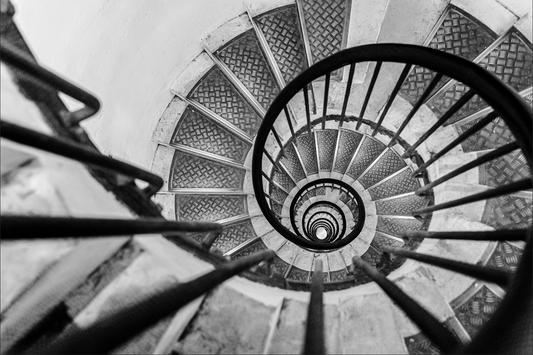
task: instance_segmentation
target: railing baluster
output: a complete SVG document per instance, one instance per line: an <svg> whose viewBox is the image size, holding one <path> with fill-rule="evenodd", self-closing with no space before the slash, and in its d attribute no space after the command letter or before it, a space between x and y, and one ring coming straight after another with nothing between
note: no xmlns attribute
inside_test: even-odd
<svg viewBox="0 0 533 355"><path fill-rule="evenodd" d="M339 123L339 127L342 127L345 116L346 111L350 93L352 84L353 83L353 79L356 63L352 63L350 66L347 84L342 108L340 121Z"/></svg>
<svg viewBox="0 0 533 355"><path fill-rule="evenodd" d="M413 107L410 112L404 120L402 124L397 131L389 143L388 147L392 147L400 135L416 113L420 108L426 101L433 90L441 80L444 74L437 73L424 92Z"/></svg>
<svg viewBox="0 0 533 355"><path fill-rule="evenodd" d="M384 246L382 251L392 254L415 260L452 271L459 273L488 282L495 283L503 287L507 286L510 282L512 275L512 273L502 270L489 267L480 266L430 255L417 253L409 250L394 248L388 246Z"/></svg>
<svg viewBox="0 0 533 355"><path fill-rule="evenodd" d="M306 327L305 344L302 354L325 354L324 328L323 307L323 269L322 260L315 260L315 271L312 277L310 302L309 303Z"/></svg>
<svg viewBox="0 0 533 355"><path fill-rule="evenodd" d="M281 155L285 157L286 156L285 153L284 147L280 138L276 130L276 129L273 128L272 130L273 136L274 134L275 139L278 144L280 148Z"/></svg>
<svg viewBox="0 0 533 355"><path fill-rule="evenodd" d="M372 136L375 136L389 110L401 87L411 68L411 64L406 64L397 82L394 87L388 100L372 133Z"/></svg>
<svg viewBox="0 0 533 355"><path fill-rule="evenodd" d="M308 86L306 85L305 84L303 88L304 94L304 98L306 114L307 126L308 132L310 136L312 135L311 128L310 110L309 103L308 90Z"/></svg>
<svg viewBox="0 0 533 355"><path fill-rule="evenodd" d="M474 240L505 241L526 241L529 232L526 230L495 230L493 231L453 231L439 232L417 231L409 231L402 233L402 238L425 239L423 238L460 240Z"/></svg>
<svg viewBox="0 0 533 355"><path fill-rule="evenodd" d="M430 339L446 353L451 353L461 345L458 339L442 324L433 316L415 301L405 294L401 289L388 279L376 269L355 255L353 258L353 263L360 268L376 282L383 290L406 314Z"/></svg>
<svg viewBox="0 0 533 355"><path fill-rule="evenodd" d="M122 235L181 232L221 232L223 227L219 224L210 222L199 222L169 221L159 218L125 219L83 218L34 216L3 215L0 227L2 234L2 239L8 240L31 239L44 239L70 237L100 237Z"/></svg>
<svg viewBox="0 0 533 355"><path fill-rule="evenodd" d="M89 149L79 143L58 137L53 137L2 120L0 123L0 135L5 138L15 142L46 151L85 163L90 164L134 178L148 182L150 184L143 191L147 196L151 196L163 186L164 180L159 176L134 166L112 158L105 156L98 152Z"/></svg>
<svg viewBox="0 0 533 355"><path fill-rule="evenodd" d="M497 149L483 155L457 169L434 181L422 187L415 192L416 195L421 195L425 193L431 189L461 174L466 171L483 164L489 161L502 156L511 152L519 148L518 142L512 142Z"/></svg>
<svg viewBox="0 0 533 355"><path fill-rule="evenodd" d="M495 111L486 116L481 120L464 132L458 137L444 148L440 151L434 155L426 162L419 167L412 175L414 177L416 176L452 149L457 146L468 138L491 122L494 118L495 119L498 115Z"/></svg>
<svg viewBox="0 0 533 355"><path fill-rule="evenodd" d="M298 146L298 145L294 131L294 128L291 120L291 116L287 107L286 105L284 108L284 111L288 124L291 134L292 139L295 145Z"/></svg>
<svg viewBox="0 0 533 355"><path fill-rule="evenodd" d="M368 103L379 73L380 69L382 65L382 62L377 62L375 67L374 70L368 90L361 110L356 128L356 130L358 130L362 124L362 120L366 110Z"/></svg>
<svg viewBox="0 0 533 355"><path fill-rule="evenodd" d="M219 237L221 233L219 232L208 232L201 241L202 248L203 247L205 250L209 250L213 244L215 240Z"/></svg>
<svg viewBox="0 0 533 355"><path fill-rule="evenodd" d="M135 300L125 307L119 310L103 314L102 318L95 324L83 329L76 327L71 327L45 348L41 348L39 352L45 354L88 353L106 353L167 316L174 313L190 302L234 276L261 262L269 260L275 257L275 252L271 250L266 250L232 261L218 265L216 269L191 281L179 284L174 284L145 297Z"/></svg>
<svg viewBox="0 0 533 355"><path fill-rule="evenodd" d="M446 112L444 114L435 124L422 135L417 142L413 145L403 154L402 158L407 159L414 151L417 147L421 144L432 134L439 128L451 117L467 103L475 95L475 91L470 90L465 94Z"/></svg>
<svg viewBox="0 0 533 355"><path fill-rule="evenodd" d="M418 215L430 213L436 211L458 206L483 200L497 197L519 191L530 189L532 188L533 184L531 179L524 179L516 182L490 189L490 190L455 200L431 206L425 207L411 212L414 215Z"/></svg>
<svg viewBox="0 0 533 355"><path fill-rule="evenodd" d="M331 73L327 73L325 79L324 98L323 104L322 121L322 129L324 130L325 128L327 111L328 97L329 93L330 81L330 77Z"/></svg>

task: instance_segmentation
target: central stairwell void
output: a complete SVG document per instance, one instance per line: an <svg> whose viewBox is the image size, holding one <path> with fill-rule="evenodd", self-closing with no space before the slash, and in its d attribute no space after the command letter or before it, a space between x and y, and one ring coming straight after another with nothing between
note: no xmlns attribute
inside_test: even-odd
<svg viewBox="0 0 533 355"><path fill-rule="evenodd" d="M149 290L156 295L135 305L157 318L143 334L133 330L115 344L105 332L117 325L135 328L131 304L116 305L116 318L102 316L99 311L119 298L113 291L150 267L163 251L135 241L126 245L56 307L67 309L73 321L48 343L39 338L39 327L26 330L30 335L10 335L10 349L31 349L35 344L49 350L80 350L101 336L117 351L187 354L202 353L452 353L527 352L532 347L531 254L532 191L531 114L533 83L533 47L531 43L531 13L521 18L493 16L505 7L493 0L485 12L466 1L427 1L404 9L395 1L379 1L370 7L353 0L278 0L270 2L250 2L246 12L222 25L202 40L203 51L178 75L170 89L173 95L152 136L157 145L151 171L164 179L163 187L151 197L166 219L183 223L191 232L167 239L197 255L180 252L178 262L194 275L212 266L226 279L240 271L240 277L223 284L208 275L187 283L183 293L203 295L170 317L163 317L185 305L171 306L165 314L157 304L175 301L173 289ZM164 278L165 272L155 271L146 280ZM100 274L108 282L95 292L91 285L100 284ZM125 255L140 263L123 266ZM73 312L81 297L86 304ZM405 14L413 10L412 22Z"/></svg>

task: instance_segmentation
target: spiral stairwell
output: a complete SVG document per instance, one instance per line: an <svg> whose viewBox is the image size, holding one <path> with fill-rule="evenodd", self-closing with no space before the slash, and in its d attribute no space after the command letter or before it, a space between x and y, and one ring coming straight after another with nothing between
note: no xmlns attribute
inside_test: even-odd
<svg viewBox="0 0 533 355"><path fill-rule="evenodd" d="M184 237L204 245L215 260L244 260L270 249L275 255L207 293L114 350L129 353L296 353L317 348L306 348L306 324L319 320L308 307L319 283L323 289L324 344L317 346L328 353L437 353L458 351L487 352L487 337L508 322L497 313L519 285L531 296L531 285L512 278L523 258L523 274L528 275L532 210L530 141L531 121L522 122L530 130L518 134L517 117L531 117L533 85L531 16L491 16L504 8L495 0L484 13L464 1L361 4L354 0L335 0L328 3L310 0L282 1L249 4L245 13L229 21L202 40L203 50L175 80L170 90L174 96L158 123L152 139L158 143L151 170L165 180L163 186L152 198L167 220L182 222L213 222L222 226L222 230L188 232ZM29 336L10 335L10 349L29 349L57 336L66 338L73 328L86 328L98 323L107 311L124 307L133 291L149 294L212 269L211 264L179 249L184 242L170 236L157 242L134 239L120 246L60 302L63 312L56 309L47 317L62 324L54 335L41 326L28 330ZM528 352L532 340L502 332L498 351ZM4 335L18 323L10 319L23 295L5 309ZM505 83L501 102L486 84L498 81ZM365 17L379 18L379 25L361 27ZM433 324L417 320L416 312L427 312ZM504 107L507 99L517 103L516 113ZM421 308L405 306L405 294ZM522 332L532 327L530 319ZM460 76L471 69L471 77ZM464 69L450 70L461 63ZM524 304L524 314L532 309Z"/></svg>

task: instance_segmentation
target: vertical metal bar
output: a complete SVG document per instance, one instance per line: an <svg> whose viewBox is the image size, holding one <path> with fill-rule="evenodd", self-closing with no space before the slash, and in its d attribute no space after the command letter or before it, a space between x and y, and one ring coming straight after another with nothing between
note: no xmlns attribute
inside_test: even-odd
<svg viewBox="0 0 533 355"><path fill-rule="evenodd" d="M304 96L305 108L306 112L307 126L309 135L311 136L311 126L310 111L309 102L308 91L308 87L306 83L303 88Z"/></svg>
<svg viewBox="0 0 533 355"><path fill-rule="evenodd" d="M510 143L490 152L485 154L455 170L436 180L422 187L415 192L416 195L421 195L425 193L434 187L437 186L450 179L461 174L462 173L496 158L500 157L513 151L519 148L518 142L512 142Z"/></svg>
<svg viewBox="0 0 533 355"><path fill-rule="evenodd" d="M494 119L499 116L496 112L492 112L479 121L463 133L453 141L444 148L434 155L426 162L420 166L414 173L413 171L413 177L416 176L428 167L445 154L468 138L491 122Z"/></svg>
<svg viewBox="0 0 533 355"><path fill-rule="evenodd" d="M367 93L361 110L356 128L357 131L359 129L368 104L370 97L379 74L380 69L382 65L382 62L377 62L375 67Z"/></svg>
<svg viewBox="0 0 533 355"><path fill-rule="evenodd" d="M280 149L281 155L285 157L285 151L281 140L275 128L273 126L271 130L273 134L275 139L280 147Z"/></svg>
<svg viewBox="0 0 533 355"><path fill-rule="evenodd" d="M402 124L397 131L389 143L388 147L392 147L398 138L412 118L420 108L426 101L433 90L443 77L443 74L437 73L433 80L429 84L425 91L415 104L410 112L404 120Z"/></svg>
<svg viewBox="0 0 533 355"><path fill-rule="evenodd" d="M475 91L470 90L458 100L430 129L425 132L421 138L403 154L402 158L407 159L414 151L417 147L421 144L433 133L440 127L452 116L470 100L475 95Z"/></svg>
<svg viewBox="0 0 533 355"><path fill-rule="evenodd" d="M483 200L497 197L519 191L530 189L533 187L532 179L528 178L495 188L492 188L486 191L462 198L455 200L436 205L426 207L410 212L414 215L427 214L436 211L471 203Z"/></svg>
<svg viewBox="0 0 533 355"><path fill-rule="evenodd" d="M355 255L352 262L360 268L376 282L383 290L430 339L446 353L452 353L461 345L460 341L433 316L415 301L407 295L397 286L383 275L376 269Z"/></svg>
<svg viewBox="0 0 533 355"><path fill-rule="evenodd" d="M208 232L201 241L201 243L202 247L206 250L209 250L214 242L218 237L222 233L218 232Z"/></svg>
<svg viewBox="0 0 533 355"><path fill-rule="evenodd" d="M284 112L286 117L290 132L291 132L291 136L293 141L296 146L298 145L294 131L294 128L292 123L291 116L287 107L286 105L284 108Z"/></svg>
<svg viewBox="0 0 533 355"><path fill-rule="evenodd" d="M504 270L470 264L454 260L418 253L408 250L383 246L382 248L385 252L415 260L452 271L488 282L495 283L503 287L507 286L510 282L512 273Z"/></svg>
<svg viewBox="0 0 533 355"><path fill-rule="evenodd" d="M411 68L412 64L406 64L389 98L373 131L371 136L375 136L389 110L401 87Z"/></svg>
<svg viewBox="0 0 533 355"><path fill-rule="evenodd" d="M308 311L306 326L305 344L302 354L325 354L324 328L323 307L323 265L322 260L316 260L314 273L312 277L311 289L311 293Z"/></svg>
<svg viewBox="0 0 533 355"><path fill-rule="evenodd" d="M345 116L346 111L350 93L355 69L356 63L351 63L350 67L347 84L345 94L344 100L342 108L340 121L339 123L339 127L342 127Z"/></svg>
<svg viewBox="0 0 533 355"><path fill-rule="evenodd" d="M327 113L327 108L329 92L330 80L331 73L330 72L326 74L325 79L324 98L323 104L322 121L322 129L325 130L326 117Z"/></svg>

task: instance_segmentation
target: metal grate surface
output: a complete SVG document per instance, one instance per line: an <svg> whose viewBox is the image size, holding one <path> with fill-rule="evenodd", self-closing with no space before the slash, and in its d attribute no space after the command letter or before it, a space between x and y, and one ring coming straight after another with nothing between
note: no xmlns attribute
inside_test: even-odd
<svg viewBox="0 0 533 355"><path fill-rule="evenodd" d="M410 192L413 192L420 187L420 184L416 178L412 177L412 169L408 169L404 171L384 182L375 187L368 190L373 200L378 200L384 198L402 194Z"/></svg>
<svg viewBox="0 0 533 355"><path fill-rule="evenodd" d="M481 222L482 222L496 229L527 229L532 221L532 203L531 199L512 196L503 196L487 200Z"/></svg>
<svg viewBox="0 0 533 355"><path fill-rule="evenodd" d="M516 181L530 177L529 167L528 166L525 158L521 151L513 151L513 152L491 161L483 165L479 169L479 184L495 187L504 185Z"/></svg>
<svg viewBox="0 0 533 355"><path fill-rule="evenodd" d="M285 81L288 82L295 78L300 73L307 68L307 63L305 55L305 51L301 35L299 21L297 14L296 6L288 6L281 9L256 18L256 20L268 43Z"/></svg>
<svg viewBox="0 0 533 355"><path fill-rule="evenodd" d="M365 137L357 154L354 160L351 165L348 169L346 173L349 176L355 179L357 179L359 176L381 153L386 148L384 144L376 140L372 139L368 137Z"/></svg>
<svg viewBox="0 0 533 355"><path fill-rule="evenodd" d="M339 139L337 157L333 171L344 174L363 136L359 133L340 130L340 134Z"/></svg>
<svg viewBox="0 0 533 355"><path fill-rule="evenodd" d="M313 64L333 54L342 48L344 25L348 14L349 6L347 0L332 0L328 1L308 0L302 0L305 22L310 46L313 59Z"/></svg>
<svg viewBox="0 0 533 355"><path fill-rule="evenodd" d="M318 130L315 134L317 135L318 151L319 154L320 168L321 171L331 171L335 152L335 148L337 133L337 131L333 130Z"/></svg>
<svg viewBox="0 0 533 355"><path fill-rule="evenodd" d="M488 266L495 268L504 269L508 271L515 272L518 266L519 261L523 254L523 250L506 242L499 242L496 248L487 263L487 267Z"/></svg>
<svg viewBox="0 0 533 355"><path fill-rule="evenodd" d="M247 240L251 238L255 237L255 233L251 223L249 220L243 222L225 227L221 235L215 240L212 247L217 249L224 253L240 245ZM242 257L241 253L237 254Z"/></svg>
<svg viewBox="0 0 533 355"><path fill-rule="evenodd" d="M213 67L191 92L187 97L198 102L225 119L232 124L253 137L256 133L261 123L261 119L258 115L228 80L218 68Z"/></svg>
<svg viewBox="0 0 533 355"><path fill-rule="evenodd" d="M491 44L496 39L496 35L489 29L463 13L455 9L450 9L447 14L443 22L435 34L428 47L436 49L462 57L469 60L472 60ZM415 66L410 74L402 86L401 95L413 104L416 102L426 89L430 82L435 76L435 72L423 67ZM437 91L449 78L442 78L434 91Z"/></svg>
<svg viewBox="0 0 533 355"><path fill-rule="evenodd" d="M292 144L290 144L284 147L285 152L285 156L280 159L281 162L287 169L292 176L297 182L301 180L305 179L305 174L303 170L297 155L295 149Z"/></svg>
<svg viewBox="0 0 533 355"><path fill-rule="evenodd" d="M176 198L176 206L177 216L179 220L216 221L235 216L245 214L246 196L237 196L225 195L221 196L201 195L178 195Z"/></svg>
<svg viewBox="0 0 533 355"><path fill-rule="evenodd" d="M388 149L382 157L361 177L357 180L366 188L372 186L390 175L398 171L406 166L406 163L396 154L392 150Z"/></svg>
<svg viewBox="0 0 533 355"><path fill-rule="evenodd" d="M190 107L187 107L179 122L174 136L171 143L180 144L211 153L220 155L243 163L251 146L237 138L201 114Z"/></svg>
<svg viewBox="0 0 533 355"><path fill-rule="evenodd" d="M212 161L185 153L176 151L173 161L170 175L170 188L236 188L241 189L244 180L245 170L220 164Z"/></svg>
<svg viewBox="0 0 533 355"><path fill-rule="evenodd" d="M233 40L215 53L229 68L246 87L262 106L265 110L267 110L279 91L267 62L253 31L253 29Z"/></svg>
<svg viewBox="0 0 533 355"><path fill-rule="evenodd" d="M316 157L315 141L313 136L311 136L308 134L302 134L296 138L298 145L298 151L302 159L302 161L308 174L310 175L318 173L318 169Z"/></svg>
<svg viewBox="0 0 533 355"><path fill-rule="evenodd" d="M428 202L427 198L423 196L418 196L414 195L410 195L389 200L381 200L376 202L376 209L378 215L392 215L407 216L411 216L411 211L421 208L426 206Z"/></svg>
<svg viewBox="0 0 533 355"><path fill-rule="evenodd" d="M477 132L463 142L462 143L462 147L465 152L481 151L482 150L497 148L513 141L514 137L510 130L502 118L497 117L482 129ZM468 123L456 127L459 133L462 133L467 130L483 118L479 118Z"/></svg>
<svg viewBox="0 0 533 355"><path fill-rule="evenodd" d="M457 318L471 337L475 336L482 326L488 322L501 302L501 299L485 286L482 286L481 289L465 302L454 310Z"/></svg>

